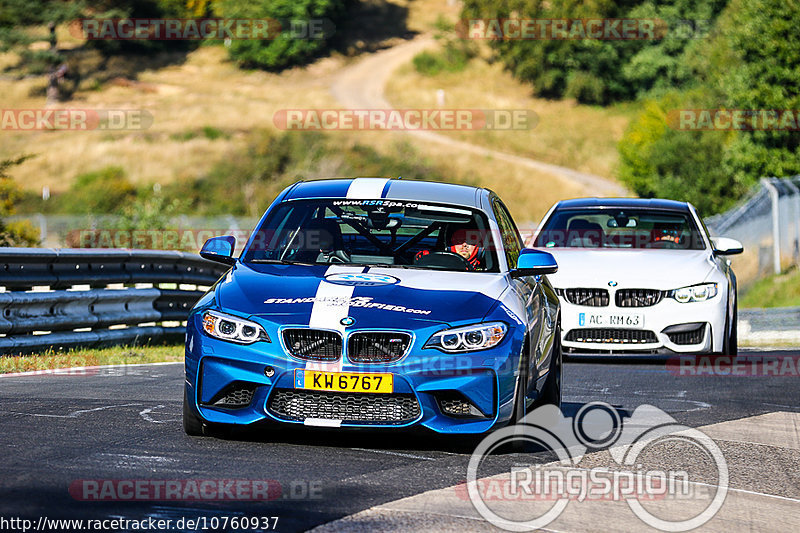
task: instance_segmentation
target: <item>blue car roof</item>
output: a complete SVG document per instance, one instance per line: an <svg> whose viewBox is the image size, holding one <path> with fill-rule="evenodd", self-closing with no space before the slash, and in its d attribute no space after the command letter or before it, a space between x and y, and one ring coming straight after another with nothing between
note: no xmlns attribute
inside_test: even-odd
<svg viewBox="0 0 800 533"><path fill-rule="evenodd" d="M599 208L630 208L661 209L687 212L689 210L688 203L671 200L663 199L623 198L601 198L593 197L591 198L581 198L565 200L558 203L557 209L566 209L590 207Z"/></svg>
<svg viewBox="0 0 800 533"><path fill-rule="evenodd" d="M445 183L413 180L378 178L342 178L298 182L289 189L283 199L283 201L318 198L388 199L410 201L439 202L481 209L481 196L490 194L488 190L470 186ZM373 191L369 198L362 196L353 196L355 187L362 191Z"/></svg>

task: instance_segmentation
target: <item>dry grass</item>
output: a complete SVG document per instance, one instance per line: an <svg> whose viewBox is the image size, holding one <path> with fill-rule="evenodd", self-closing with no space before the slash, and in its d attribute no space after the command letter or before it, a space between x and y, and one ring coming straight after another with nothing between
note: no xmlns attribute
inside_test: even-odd
<svg viewBox="0 0 800 533"><path fill-rule="evenodd" d="M144 109L153 115L153 124L145 130L115 131L5 131L0 149L0 158L26 153L38 155L14 170L15 177L24 188L38 191L45 184L55 191L63 191L77 175L111 165L123 166L134 183L168 182L198 176L242 145L246 133L257 128L271 128L273 112L283 108L335 105L327 90L326 78L340 66L341 60L324 59L306 69L294 69L279 75L256 71L242 71L227 60L225 50L218 47L203 47L191 53L183 64L141 72L136 83L112 84L100 91L82 89L66 107L85 109ZM6 108L42 108L44 97L30 96L35 89L43 87L45 80L41 78L18 81L0 80L0 88ZM171 138L175 135L208 125L231 134L227 138L211 140L199 136L186 142Z"/></svg>
<svg viewBox="0 0 800 533"><path fill-rule="evenodd" d="M455 0L395 0L395 3L409 7L407 25L410 30L417 32L424 33L433 31L436 27L436 22L441 18L454 24L459 18L462 3Z"/></svg>
<svg viewBox="0 0 800 533"><path fill-rule="evenodd" d="M89 109L143 109L152 114L154 122L148 129L137 131L2 131L0 159L31 152L37 155L13 170L15 178L26 189L36 191L47 185L53 193L66 190L77 175L111 165L122 166L133 183L141 185L191 179L204 174L220 161L234 156L244 147L253 129L274 129L271 118L278 109L340 107L328 91L334 75L353 59L337 56L320 60L305 68L297 68L279 74L241 70L228 61L225 49L218 47L202 47L190 53L182 63L160 68L144 68L134 81L125 80L109 83L99 89L85 81L66 107ZM567 128L551 126L546 119L533 132L461 133L462 139L609 176L616 153L611 139L597 132L597 125L604 120L605 112L568 104L532 100L524 87L495 67L476 60L466 72L429 78L418 76L410 67L402 69L387 89L397 106L432 107L436 88L446 88L448 107L496 108L533 107L544 119L556 117L573 125ZM390 132L330 132L345 141L374 146L380 153L396 156L398 139L407 139L420 157L442 171L441 179L490 187L503 197L519 221L535 222L555 200L582 194L580 190L549 174L503 165L486 158L470 154L454 153L451 149ZM441 0L390 0L408 9L407 29L417 32L431 32L440 16L451 21L458 19L459 4ZM0 79L4 108L43 108L45 77L16 81ZM226 133L223 137L212 140L200 135L181 141L182 134L210 126ZM615 132L624 126L624 120L612 116ZM594 122L595 129L590 136L581 124ZM78 45L62 35L70 46Z"/></svg>
<svg viewBox="0 0 800 533"><path fill-rule="evenodd" d="M129 347L125 346L100 349L81 349L63 353L55 352L22 356L9 356L0 358L0 373L25 372L31 371L116 364L136 364L160 362L183 361L183 346Z"/></svg>
<svg viewBox="0 0 800 533"><path fill-rule="evenodd" d="M584 195L582 188L546 172L540 172L507 163L499 163L491 158L469 153L454 152L452 148L439 144L426 142L400 132L379 131L353 133L349 134L351 142L358 142L372 145L381 153L398 153L398 143L410 143L421 160L439 169L443 174L436 177L449 182L490 188L498 194L511 211L520 228L533 226L538 222L552 204L559 200Z"/></svg>
<svg viewBox="0 0 800 533"><path fill-rule="evenodd" d="M466 141L613 179L618 158L617 147L632 114L632 110L625 107L602 108L580 105L571 100L555 101L533 98L529 87L517 81L497 63L491 64L477 57L462 72L444 72L435 76L422 76L409 64L398 70L387 87L387 97L395 107L410 108L436 108L436 92L440 89L445 91L445 108L486 109L522 109L535 111L539 120L533 129L518 131L473 131L447 132L450 136Z"/></svg>

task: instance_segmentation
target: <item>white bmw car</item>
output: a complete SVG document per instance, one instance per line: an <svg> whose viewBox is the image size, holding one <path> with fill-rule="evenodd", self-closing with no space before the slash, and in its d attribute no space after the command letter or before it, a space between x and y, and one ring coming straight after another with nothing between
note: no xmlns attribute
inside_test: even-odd
<svg viewBox="0 0 800 533"><path fill-rule="evenodd" d="M625 354L646 355L680 353L721 353L733 355L737 352L737 311L736 278L725 256L743 252L741 243L724 237L713 240L692 204L677 201L618 198L584 198L558 202L545 216L535 236L534 245L553 254L559 266L558 272L549 277L562 302L562 341L565 354Z"/></svg>

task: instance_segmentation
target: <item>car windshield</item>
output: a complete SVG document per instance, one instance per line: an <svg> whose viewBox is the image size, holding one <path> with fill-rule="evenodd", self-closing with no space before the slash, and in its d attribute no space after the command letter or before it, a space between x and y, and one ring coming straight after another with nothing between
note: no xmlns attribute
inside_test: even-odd
<svg viewBox="0 0 800 533"><path fill-rule="evenodd" d="M584 248L674 249L702 250L706 247L702 234L688 213L675 211L651 209L605 208L585 208L581 209L557 209L548 220L535 239L534 246L546 248L559 247Z"/></svg>
<svg viewBox="0 0 800 533"><path fill-rule="evenodd" d="M273 210L258 229L243 257L243 262L264 263L343 264L463 271L498 272L498 263L487 218L482 212L461 206L386 200L315 199L283 202Z"/></svg>

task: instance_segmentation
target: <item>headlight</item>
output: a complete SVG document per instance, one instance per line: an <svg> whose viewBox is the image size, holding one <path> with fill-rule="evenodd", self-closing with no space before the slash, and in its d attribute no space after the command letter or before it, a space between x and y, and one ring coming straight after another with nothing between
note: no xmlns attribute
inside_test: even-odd
<svg viewBox="0 0 800 533"><path fill-rule="evenodd" d="M209 335L213 337L232 342L245 344L249 344L262 340L267 342L271 342L263 327L252 321L213 311L206 311L203 315L203 330Z"/></svg>
<svg viewBox="0 0 800 533"><path fill-rule="evenodd" d="M501 322L493 322L491 323L479 324L441 331L435 334L429 339L423 348L436 348L449 353L483 350L493 347L500 343L504 337L508 329L507 325Z"/></svg>
<svg viewBox="0 0 800 533"><path fill-rule="evenodd" d="M676 289L669 292L669 296L681 303L705 301L714 297L717 293L717 283L705 283L702 284Z"/></svg>

